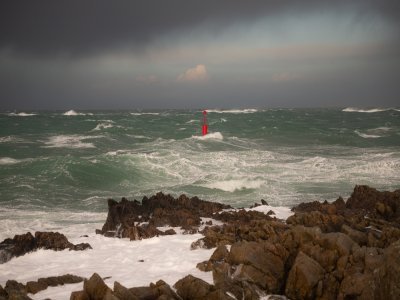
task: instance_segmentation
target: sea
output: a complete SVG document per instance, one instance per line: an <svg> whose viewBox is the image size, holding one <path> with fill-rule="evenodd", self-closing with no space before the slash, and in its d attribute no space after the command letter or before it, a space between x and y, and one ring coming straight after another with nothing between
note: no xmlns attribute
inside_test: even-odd
<svg viewBox="0 0 400 300"><path fill-rule="evenodd" d="M115 252L121 242L124 248L144 246L138 253L149 253L144 242L117 241L94 235L94 228L101 228L107 216L107 198L118 200L122 197L141 200L143 196L150 196L160 191L175 196L184 194L231 205L236 208L247 207L263 199L272 207L284 207L288 209L301 202L334 200L341 196L345 199L349 197L355 185L369 185L380 190L400 190L400 108L361 108L349 107L344 108L282 109L207 109L207 118L209 133L202 137L203 110L56 111L1 112L0 117L0 240L29 231L61 231L74 242L85 242L84 234L103 254L89 258L82 254L66 259L71 253L58 254L43 250L0 265L0 284L4 284L7 279L32 280L40 274L51 274L69 270L70 265L75 266L70 271L88 276L91 271L104 270L102 275L117 278L118 269L101 269L92 259L107 260L108 255ZM142 270L151 274L132 281L130 274L118 279L129 285L144 284L161 273L147 266ZM44 298L69 299L69 293L53 291L48 294L40 294L37 299ZM180 244L189 237L165 237L163 241L170 240ZM192 270L200 258L195 255L186 267ZM159 241L161 254L169 247ZM190 254L179 254L179 262L184 255L189 260ZM204 249L204 260L210 256ZM78 260L79 266L72 264L72 260ZM113 267L121 268L116 260ZM138 264L136 257L131 264ZM172 284L176 278L171 275Z"/></svg>

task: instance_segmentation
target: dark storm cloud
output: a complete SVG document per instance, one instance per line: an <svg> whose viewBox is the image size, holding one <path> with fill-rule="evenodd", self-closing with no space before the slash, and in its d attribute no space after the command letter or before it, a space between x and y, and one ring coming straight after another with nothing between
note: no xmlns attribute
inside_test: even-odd
<svg viewBox="0 0 400 300"><path fill-rule="evenodd" d="M362 14L373 12L381 15L389 21L399 22L400 8L399 1L349 1L345 0L331 1L312 0L302 1L274 1L270 0L254 1L232 0L207 0L197 1L177 0L115 1L93 0L78 1L74 0L62 1L46 0L34 1L30 0L22 1L1 1L0 6L0 49L6 49L17 53L37 56L70 55L76 56L93 54L125 47L139 50L155 39L171 32L187 31L201 24L205 24L213 30L218 30L237 22L252 21L260 17L289 11L302 12L319 9L341 7L351 8Z"/></svg>

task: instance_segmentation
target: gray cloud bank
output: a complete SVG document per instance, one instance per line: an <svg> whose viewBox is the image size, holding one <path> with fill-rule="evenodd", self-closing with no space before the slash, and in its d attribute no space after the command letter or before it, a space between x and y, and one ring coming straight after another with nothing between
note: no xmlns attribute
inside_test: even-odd
<svg viewBox="0 0 400 300"><path fill-rule="evenodd" d="M111 51L116 48L130 48L136 50L140 50L157 38L171 32L187 31L196 26L205 25L216 31L235 23L253 21L261 17L283 13L298 13L320 10L337 10L339 14L341 9L352 10L361 18L370 14L377 14L389 22L399 23L400 13L400 1L342 0L331 1L317 0L293 1L261 0L250 1L234 0L210 0L194 1L176 0L160 1L156 0L136 1L75 0L61 1L48 0L24 1L14 1L1 1L0 6L0 48L20 54L39 56L62 55L81 56L106 51Z"/></svg>

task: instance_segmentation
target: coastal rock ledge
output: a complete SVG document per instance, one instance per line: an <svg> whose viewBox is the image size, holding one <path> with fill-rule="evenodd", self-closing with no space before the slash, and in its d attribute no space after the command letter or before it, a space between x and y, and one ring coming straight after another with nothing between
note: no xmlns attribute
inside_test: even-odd
<svg viewBox="0 0 400 300"><path fill-rule="evenodd" d="M160 193L150 198L143 198L142 202L123 199L119 202L108 200L109 213L106 222L98 233L107 236L135 240L165 234L174 234L173 230L161 231L158 226L182 227L187 234L200 232L204 236L190 245L194 252L199 248L215 249L209 260L197 263L198 270L212 273L213 283L188 275L179 280L172 287L162 280L143 287L126 287L115 281L113 288L107 286L99 274L94 273L90 278L84 280L83 290L71 293L70 300L108 299L121 300L159 300L170 299L197 300L307 299L378 299L391 300L400 299L400 191L382 192L367 186L356 186L348 201L340 198L333 202L319 202L303 203L293 208L294 214L285 221L275 218L272 213L265 214L254 210L232 209L228 206L182 195L176 199L171 196ZM0 286L0 299L30 299L23 292L20 297L10 297L9 290L26 291L18 282L10 281L4 289ZM202 217L211 218L202 225Z"/></svg>
<svg viewBox="0 0 400 300"><path fill-rule="evenodd" d="M212 272L213 285L189 275L175 283L173 291L166 283L161 281L146 287L127 289L116 282L113 290L104 287L104 295L98 299L259 299L267 295L274 295L275 299L388 299L400 299L400 190L392 192L382 192L367 186L356 186L350 198L346 201L340 198L331 203L325 202L303 203L293 208L294 215L288 218L286 222L256 211L240 210L225 210L228 206L187 197L183 195L176 199L171 196L160 193L150 198L144 198L142 202L123 199L119 203L113 200L108 201L109 211L106 223L98 233L109 236L139 239L164 233L156 231L158 226L179 226L192 232L198 232L202 216L221 221L222 225L207 226L200 232L205 236L192 244L192 249L203 248L216 248L213 254L208 261L200 262L196 267L205 272ZM94 299L86 289L72 295L70 299Z"/></svg>
<svg viewBox="0 0 400 300"><path fill-rule="evenodd" d="M0 263L4 263L10 260L14 257L22 256L27 253L35 251L39 249L49 249L53 250L58 251L66 249L78 251L89 249L93 249L90 245L86 243L82 243L75 245L69 242L65 235L57 232L35 232L34 237L29 231L28 233L19 235L15 235L13 239L8 238L0 243Z"/></svg>

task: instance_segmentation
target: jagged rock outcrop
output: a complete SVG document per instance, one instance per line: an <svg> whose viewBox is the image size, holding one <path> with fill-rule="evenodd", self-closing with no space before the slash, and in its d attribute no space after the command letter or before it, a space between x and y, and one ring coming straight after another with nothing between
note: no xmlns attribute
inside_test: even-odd
<svg viewBox="0 0 400 300"><path fill-rule="evenodd" d="M10 260L11 258L23 255L29 252L35 251L38 249L49 249L57 251L66 249L78 251L88 249L92 249L90 245L86 243L83 243L75 245L69 242L67 238L63 234L56 232L35 232L35 237L30 232L20 235L15 235L13 239L9 238L0 243L0 263L4 263Z"/></svg>
<svg viewBox="0 0 400 300"><path fill-rule="evenodd" d="M166 226L188 228L200 225L201 217L211 217L215 213L227 208L232 207L223 204L201 200L196 197L189 198L185 195L182 195L177 198L162 193L158 193L150 198L144 197L140 203L138 200L130 201L123 197L120 202L110 199L108 201L108 214L106 222L101 229L95 232L112 237L126 237L134 240L153 237L166 234L161 231L155 227Z"/></svg>
<svg viewBox="0 0 400 300"><path fill-rule="evenodd" d="M143 287L127 288L118 282L114 282L114 286L113 290L105 284L104 280L95 272L90 278L84 282L84 286L82 291L76 291L72 293L70 299L73 300L147 300L151 299L158 300L162 300L166 299L171 300L178 300L180 299L167 283L161 280L157 281L155 284L151 283L149 287Z"/></svg>
<svg viewBox="0 0 400 300"><path fill-rule="evenodd" d="M27 294L35 294L39 292L48 288L49 286L54 287L60 285L76 283L82 282L85 278L69 274L65 274L67 275L49 277L45 278L41 278L36 281L28 281L25 285L14 280L7 280L4 290L0 285L0 300L17 300L21 299L24 300L31 299Z"/></svg>

